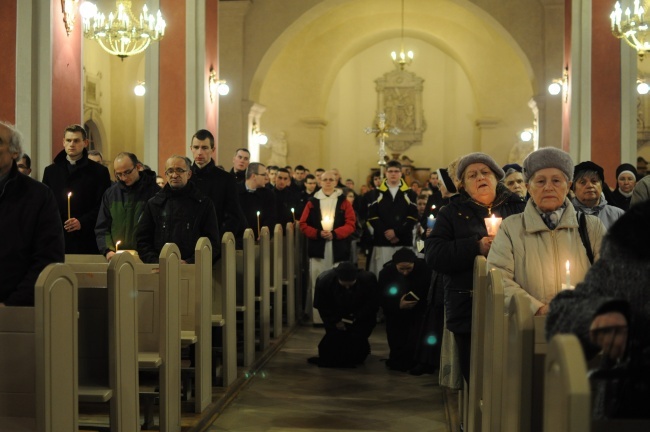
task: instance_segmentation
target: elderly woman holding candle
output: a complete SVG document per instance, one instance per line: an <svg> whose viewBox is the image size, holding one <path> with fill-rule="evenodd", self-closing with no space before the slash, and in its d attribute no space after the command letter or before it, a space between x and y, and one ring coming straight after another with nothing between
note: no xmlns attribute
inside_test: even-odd
<svg viewBox="0 0 650 432"><path fill-rule="evenodd" d="M523 211L525 204L522 198L510 192L500 181L505 173L491 157L483 153L472 153L461 158L456 169L456 175L459 181L460 196L442 208L438 214L434 227L426 242L426 260L429 266L439 274L443 281L447 329L453 333L458 348L461 370L465 379L469 382L470 339L472 312L473 267L476 255L487 256L494 238L487 234L486 217L491 228L493 223L495 228L500 220ZM492 223L492 215L496 217Z"/></svg>
<svg viewBox="0 0 650 432"><path fill-rule="evenodd" d="M532 312L538 315L548 314L548 303L563 289L570 288L583 279L594 260L599 257L600 247L605 228L597 217L583 214L579 217L571 201L567 198L574 172L573 162L568 153L556 148L543 148L532 153L524 160L523 171L530 198L523 213L504 221L492 245L488 258L488 267L501 269L504 280L504 290L506 305L517 291L523 291L530 297Z"/></svg>
<svg viewBox="0 0 650 432"><path fill-rule="evenodd" d="M316 279L321 272L331 269L335 263L350 260L351 240L350 236L356 231L356 219L354 209L341 189L335 188L338 180L333 171L326 171L321 176L321 189L308 200L300 220L300 229L307 238L307 254L310 259L310 288L312 295L307 298L313 297L313 289ZM322 323L317 311L314 311L314 323Z"/></svg>

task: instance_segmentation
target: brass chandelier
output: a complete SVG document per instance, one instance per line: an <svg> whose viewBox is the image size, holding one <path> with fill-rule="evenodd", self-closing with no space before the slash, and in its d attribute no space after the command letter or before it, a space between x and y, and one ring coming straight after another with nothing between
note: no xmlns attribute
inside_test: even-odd
<svg viewBox="0 0 650 432"><path fill-rule="evenodd" d="M634 0L633 5L633 11L627 6L624 12L619 1L616 2L613 12L610 15L612 33L618 38L622 39L629 45L637 51L640 59L643 59L644 54L650 50L650 37L648 24L645 20L645 9L640 0Z"/></svg>

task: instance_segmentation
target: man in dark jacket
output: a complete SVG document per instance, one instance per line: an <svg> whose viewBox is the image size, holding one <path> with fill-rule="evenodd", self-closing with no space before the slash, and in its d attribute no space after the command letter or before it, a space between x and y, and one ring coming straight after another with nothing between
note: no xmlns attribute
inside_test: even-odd
<svg viewBox="0 0 650 432"><path fill-rule="evenodd" d="M79 125L72 125L65 128L63 144L64 148L55 158L53 163L44 169L43 183L48 186L53 192L58 205L59 214L64 228L65 250L66 254L98 254L96 239L94 230L103 194L111 185L110 175L107 168L100 164L89 159L87 155L88 140L84 128Z"/></svg>
<svg viewBox="0 0 650 432"><path fill-rule="evenodd" d="M373 237L373 251L369 269L377 275L386 262L390 260L394 252L403 247L413 247L413 228L418 221L417 198L415 194L402 179L401 164L396 160L390 160L386 168L386 179L375 193L376 200L368 206L368 221L374 230Z"/></svg>
<svg viewBox="0 0 650 432"><path fill-rule="evenodd" d="M123 250L137 250L136 228L148 200L161 190L156 183L156 176L154 171L146 170L133 153L122 152L118 154L113 163L116 182L104 193L95 228L97 246L99 250L109 261L119 248ZM119 242L119 246L115 243Z"/></svg>
<svg viewBox="0 0 650 432"><path fill-rule="evenodd" d="M230 171L231 174L235 179L237 183L243 183L246 179L246 172L248 167L250 163L250 153L248 149L244 148L238 148L233 158L233 167Z"/></svg>
<svg viewBox="0 0 650 432"><path fill-rule="evenodd" d="M259 229L264 226L268 227L272 236L276 221L275 206L275 200L273 192L265 187L267 176L266 170L263 164L254 162L249 165L246 174L246 181L242 184L237 185L240 203L248 225L253 230L255 239L259 239Z"/></svg>
<svg viewBox="0 0 650 432"><path fill-rule="evenodd" d="M0 236L2 243L0 250L0 306L30 306L34 304L34 285L40 273L49 263L64 262L64 250L63 231L55 198L51 190L39 182L18 171L17 162L22 155L21 134L11 125L0 121Z"/></svg>
<svg viewBox="0 0 650 432"><path fill-rule="evenodd" d="M219 223L220 233L231 232L237 238L241 237L247 226L240 204L234 177L226 172L216 167L212 158L214 151L214 137L210 131L202 129L195 133L191 140L190 149L193 155L192 175L190 182L194 183L202 193L212 200Z"/></svg>
<svg viewBox="0 0 650 432"><path fill-rule="evenodd" d="M349 262L342 262L335 268L322 273L318 277L315 288L314 306L319 312L323 320L326 333L319 345L319 357L309 358L309 362L324 367L353 367L364 362L370 352L369 338L376 324L377 300L377 280L373 274L359 269L353 264Z"/></svg>
<svg viewBox="0 0 650 432"><path fill-rule="evenodd" d="M275 197L276 211L276 223L282 224L283 230L287 223L296 221L295 212L299 205L299 193L296 188L291 186L291 179L289 176L289 172L284 168L280 168L277 173L275 189L273 191ZM298 219L301 217L298 214Z"/></svg>
<svg viewBox="0 0 650 432"><path fill-rule="evenodd" d="M220 255L220 238L217 219L213 205L209 198L202 194L194 184L188 182L192 174L191 167L191 161L186 157L174 155L167 160L165 173L168 179L167 185L158 193L148 201L136 232L138 254L144 263L158 263L160 252L165 244L169 242L175 243L179 247L182 263L194 263L194 250L196 243L200 237L207 237L212 245L213 263L217 261Z"/></svg>

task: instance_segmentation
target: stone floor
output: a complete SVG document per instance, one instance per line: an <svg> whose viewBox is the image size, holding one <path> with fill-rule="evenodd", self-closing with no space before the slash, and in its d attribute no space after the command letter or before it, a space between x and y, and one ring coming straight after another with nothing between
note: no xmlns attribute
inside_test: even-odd
<svg viewBox="0 0 650 432"><path fill-rule="evenodd" d="M317 345L324 332L322 328L302 326L295 331L280 350L241 390L234 401L223 411L208 430L214 432L278 431L293 432L365 431L382 432L402 431L419 432L449 432L449 422L444 403L445 395L443 389L437 385L437 376L425 375L419 377L387 370L383 361L388 354L384 328L378 325L371 338L372 352L364 366L353 369L339 369L321 368L307 363L306 358L317 355Z"/></svg>

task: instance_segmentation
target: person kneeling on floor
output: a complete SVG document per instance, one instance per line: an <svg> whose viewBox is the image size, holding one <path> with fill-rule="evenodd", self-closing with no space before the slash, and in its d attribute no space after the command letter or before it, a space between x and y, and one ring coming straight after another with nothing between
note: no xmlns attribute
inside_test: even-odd
<svg viewBox="0 0 650 432"><path fill-rule="evenodd" d="M315 290L314 307L320 312L326 332L319 344L319 357L310 358L309 362L324 367L353 367L363 363L370 353L369 337L376 324L377 300L377 281L374 274L360 269L350 262L343 262L333 269L323 272L316 281Z"/></svg>

